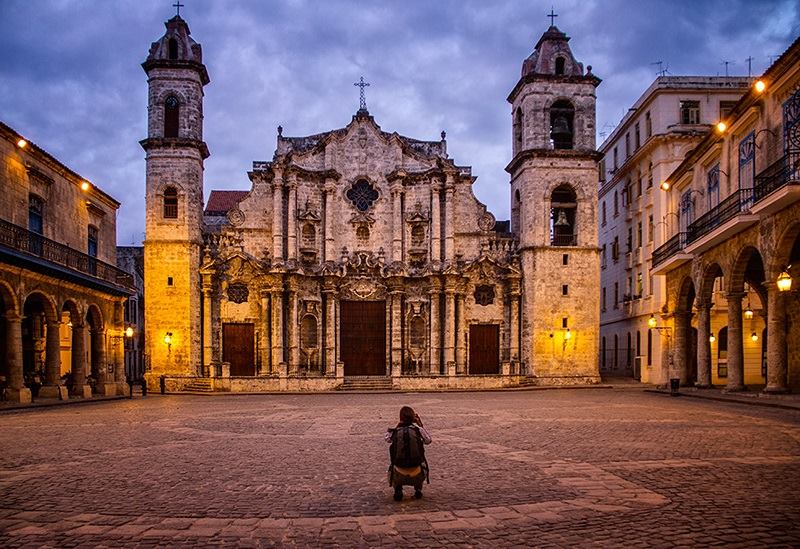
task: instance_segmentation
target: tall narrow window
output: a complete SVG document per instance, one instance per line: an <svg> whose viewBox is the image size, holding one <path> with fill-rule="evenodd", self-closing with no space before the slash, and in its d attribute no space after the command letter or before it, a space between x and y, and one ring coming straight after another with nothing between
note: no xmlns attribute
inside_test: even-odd
<svg viewBox="0 0 800 549"><path fill-rule="evenodd" d="M522 150L523 142L523 116L521 108L517 108L514 117L514 140L517 153Z"/></svg>
<svg viewBox="0 0 800 549"><path fill-rule="evenodd" d="M631 148L630 133L626 133L625 138L625 148L626 160L631 154Z"/></svg>
<svg viewBox="0 0 800 549"><path fill-rule="evenodd" d="M691 190L688 190L681 195L680 204L680 232L686 232L689 225L694 221L695 215L695 205L694 200L691 195Z"/></svg>
<svg viewBox="0 0 800 549"><path fill-rule="evenodd" d="M645 113L645 134L646 138L647 138L651 137L652 133L652 122L650 113L649 111Z"/></svg>
<svg viewBox="0 0 800 549"><path fill-rule="evenodd" d="M32 232L39 234L43 234L43 217L44 203L43 199L36 195L30 194L29 197L29 208L28 229Z"/></svg>
<svg viewBox="0 0 800 549"><path fill-rule="evenodd" d="M178 60L178 43L176 39L172 38L168 42L168 56L170 60Z"/></svg>
<svg viewBox="0 0 800 549"><path fill-rule="evenodd" d="M555 63L555 74L558 75L563 75L565 70L565 60L564 58L560 56L556 58Z"/></svg>
<svg viewBox="0 0 800 549"><path fill-rule="evenodd" d="M619 212L619 200L618 193L616 190L614 193L613 203L614 207L614 217L618 216Z"/></svg>
<svg viewBox="0 0 800 549"><path fill-rule="evenodd" d="M655 228L654 223L654 218L652 214L650 214L648 218L648 241L653 243L654 237Z"/></svg>
<svg viewBox="0 0 800 549"><path fill-rule="evenodd" d="M91 257L97 257L98 251L98 228L90 224L88 228L87 249L87 254Z"/></svg>
<svg viewBox="0 0 800 549"><path fill-rule="evenodd" d="M652 329L649 329L647 339L647 365L648 367L652 366Z"/></svg>
<svg viewBox="0 0 800 549"><path fill-rule="evenodd" d="M690 100L680 101L680 116L681 124L700 124L700 105L699 101Z"/></svg>
<svg viewBox="0 0 800 549"><path fill-rule="evenodd" d="M556 246L572 246L576 245L576 221L577 199L575 194L571 187L567 185L561 185L552 192L551 199L550 231L551 235L551 245Z"/></svg>
<svg viewBox="0 0 800 549"><path fill-rule="evenodd" d="M560 100L553 103L550 112L551 141L554 149L573 149L573 127L574 109L571 103L565 100Z"/></svg>
<svg viewBox="0 0 800 549"><path fill-rule="evenodd" d="M754 132L750 132L746 137L742 139L739 145L739 189L752 189L755 175L755 141Z"/></svg>
<svg viewBox="0 0 800 549"><path fill-rule="evenodd" d="M178 99L174 96L171 95L166 98L164 105L164 137L179 137L179 114L180 108Z"/></svg>
<svg viewBox="0 0 800 549"><path fill-rule="evenodd" d="M641 142L640 137L640 125L638 121L635 125L635 149L633 150L637 150L640 146Z"/></svg>
<svg viewBox="0 0 800 549"><path fill-rule="evenodd" d="M164 191L163 206L163 218L174 219L178 217L178 197L177 190L173 187L169 187Z"/></svg>
<svg viewBox="0 0 800 549"><path fill-rule="evenodd" d="M601 223L604 227L605 226L607 222L607 213L606 202L604 201L602 202L601 211Z"/></svg>
<svg viewBox="0 0 800 549"><path fill-rule="evenodd" d="M719 190L720 168L719 163L718 163L710 169L707 174L707 191L706 193L708 202L707 206L709 211L714 208L719 204Z"/></svg>

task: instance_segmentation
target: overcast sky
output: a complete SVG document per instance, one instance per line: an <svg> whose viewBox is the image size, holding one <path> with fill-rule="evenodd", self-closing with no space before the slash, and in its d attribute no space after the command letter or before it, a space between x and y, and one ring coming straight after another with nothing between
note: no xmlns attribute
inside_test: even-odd
<svg viewBox="0 0 800 549"><path fill-rule="evenodd" d="M368 109L382 129L419 139L437 140L441 130L447 130L448 152L458 165L471 165L476 176L475 193L500 220L509 217L508 175L504 170L511 156L511 116L506 97L518 80L522 63L550 22L546 15L554 4L557 26L571 37L573 54L603 80L598 90L597 113L598 145L656 76L658 60L674 75L724 75L723 61L728 59L730 75L747 75L746 57L753 56L752 73L757 75L800 34L800 3L796 0L634 1L436 0L370 1L307 0L185 0L181 13L203 51L211 82L205 89L205 139L212 153L205 165L205 189L249 189L247 174L254 160L272 159L278 123L290 137L344 127L358 108L358 89L352 85L362 74L371 85L367 90ZM141 67L151 42L164 35L164 22L175 14L174 0L0 0L0 119L119 200L118 244L140 243L144 228L144 152L137 142L146 137L147 78Z"/></svg>

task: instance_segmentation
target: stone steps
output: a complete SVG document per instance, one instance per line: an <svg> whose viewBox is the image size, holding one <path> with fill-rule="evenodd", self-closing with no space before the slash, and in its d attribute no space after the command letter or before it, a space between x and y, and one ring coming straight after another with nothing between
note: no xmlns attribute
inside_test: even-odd
<svg viewBox="0 0 800 549"><path fill-rule="evenodd" d="M212 384L210 379L203 378L199 378L191 381L185 385L183 390L189 392L213 392Z"/></svg>
<svg viewBox="0 0 800 549"><path fill-rule="evenodd" d="M391 378L385 377L376 377L374 378L345 378L344 383L336 390L347 391L391 391L393 387Z"/></svg>

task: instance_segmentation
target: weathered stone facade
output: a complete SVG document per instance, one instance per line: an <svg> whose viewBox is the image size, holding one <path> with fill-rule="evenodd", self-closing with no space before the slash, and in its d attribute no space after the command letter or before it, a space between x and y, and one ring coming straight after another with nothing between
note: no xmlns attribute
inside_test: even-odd
<svg viewBox="0 0 800 549"><path fill-rule="evenodd" d="M0 123L0 256L0 383L7 399L27 403L33 397L66 398L125 393L122 342L124 328L122 306L131 290L130 278L116 267L116 213L119 203L5 124Z"/></svg>
<svg viewBox="0 0 800 549"><path fill-rule="evenodd" d="M147 151L147 234L145 243L147 348L151 383L164 374L168 389L269 390L318 390L335 388L362 378L383 379L387 386L410 389L499 387L528 383L591 383L599 381L597 367L599 261L596 220L596 153L594 149L594 88L600 80L583 70L568 50L566 35L551 26L533 52L548 63L527 67L511 98L515 112L526 111L526 142L515 147L510 167L515 214L511 222L498 222L472 194L472 170L449 159L444 132L440 140L422 141L383 131L363 105L345 128L304 137L286 137L279 128L273 160L253 162L250 191L213 191L203 212L202 166L208 150L202 140L202 87L209 81L199 51L182 19L174 17L143 65L150 80L148 139L141 142ZM558 114L562 104L571 105L557 148L552 141L550 112ZM555 57L568 60L568 76L555 72Z"/></svg>
<svg viewBox="0 0 800 549"><path fill-rule="evenodd" d="M739 391L748 386L763 386L768 393L800 389L800 309L796 282L800 251L800 98L800 41L796 41L764 74L740 100L720 127L709 133L670 176L671 211L679 212L680 228L656 253L660 271L666 274L666 302L661 314L652 318L666 343L660 379L679 378L682 383L703 386L722 383L729 391ZM782 281L789 281L791 288L779 288Z"/></svg>

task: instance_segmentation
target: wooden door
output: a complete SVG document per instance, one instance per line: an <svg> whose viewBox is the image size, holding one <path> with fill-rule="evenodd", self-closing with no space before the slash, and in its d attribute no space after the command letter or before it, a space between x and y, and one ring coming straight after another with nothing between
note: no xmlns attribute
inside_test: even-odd
<svg viewBox="0 0 800 549"><path fill-rule="evenodd" d="M225 323L223 326L223 362L230 362L230 376L255 376L254 327L253 323Z"/></svg>
<svg viewBox="0 0 800 549"><path fill-rule="evenodd" d="M384 301L342 301L340 312L340 342L341 346L340 357L344 365L344 375L349 376L386 376L386 306Z"/></svg>
<svg viewBox="0 0 800 549"><path fill-rule="evenodd" d="M471 325L469 333L469 363L468 367L469 374L498 374L500 369L499 366L499 325Z"/></svg>

